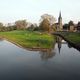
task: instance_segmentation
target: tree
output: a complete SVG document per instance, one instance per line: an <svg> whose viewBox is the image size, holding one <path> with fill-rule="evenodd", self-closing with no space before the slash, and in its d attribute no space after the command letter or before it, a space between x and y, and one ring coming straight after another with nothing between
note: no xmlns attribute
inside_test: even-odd
<svg viewBox="0 0 80 80"><path fill-rule="evenodd" d="M34 31L34 27L35 28L33 24L27 28L27 30L32 31Z"/></svg>
<svg viewBox="0 0 80 80"><path fill-rule="evenodd" d="M3 23L0 23L0 31L4 31L5 30L5 26L4 28Z"/></svg>
<svg viewBox="0 0 80 80"><path fill-rule="evenodd" d="M40 21L40 25L39 26L41 30L50 32L51 30L51 26L55 23L56 19L51 15L46 14L42 15Z"/></svg>
<svg viewBox="0 0 80 80"><path fill-rule="evenodd" d="M74 23L75 22L71 21L69 22L69 26L72 25L74 25Z"/></svg>
<svg viewBox="0 0 80 80"><path fill-rule="evenodd" d="M10 31L17 30L16 25L14 25L10 26L12 25L5 27L6 29L6 31Z"/></svg>
<svg viewBox="0 0 80 80"><path fill-rule="evenodd" d="M63 27L64 30L68 30L69 26L68 24L64 24Z"/></svg>
<svg viewBox="0 0 80 80"><path fill-rule="evenodd" d="M48 20L46 19L44 19L40 24L39 28L40 26L40 30L45 31L46 31L50 32L50 24Z"/></svg>
<svg viewBox="0 0 80 80"><path fill-rule="evenodd" d="M52 32L56 32L57 31L56 26L56 24L54 24L50 27L52 28Z"/></svg>
<svg viewBox="0 0 80 80"><path fill-rule="evenodd" d="M22 30L26 29L27 24L26 20L19 20L15 22L15 24L17 27L17 29L22 29Z"/></svg>
<svg viewBox="0 0 80 80"><path fill-rule="evenodd" d="M41 17L40 22L41 22L45 19L47 19L49 21L50 25L53 25L55 23L56 19L55 20L54 16L47 14L43 14Z"/></svg>
<svg viewBox="0 0 80 80"><path fill-rule="evenodd" d="M69 21L68 26L69 24L69 28L70 30L70 26L74 26L74 22L73 21Z"/></svg>
<svg viewBox="0 0 80 80"><path fill-rule="evenodd" d="M3 27L3 23L0 23L0 27Z"/></svg>

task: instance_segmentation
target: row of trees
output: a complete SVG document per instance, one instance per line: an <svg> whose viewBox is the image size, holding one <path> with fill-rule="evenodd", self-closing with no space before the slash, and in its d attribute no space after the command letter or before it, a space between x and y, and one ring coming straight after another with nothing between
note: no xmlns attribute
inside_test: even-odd
<svg viewBox="0 0 80 80"><path fill-rule="evenodd" d="M13 25L9 24L6 26L3 25L3 23L0 23L0 31L6 31L19 30L27 30L25 29L33 31L34 30L46 31L50 32L50 28L52 24L53 25L54 24L56 20L52 15L45 14L41 16L40 23L38 27L35 23L35 25L33 24L31 24L28 28L28 22L25 20L20 20L16 21Z"/></svg>
<svg viewBox="0 0 80 80"><path fill-rule="evenodd" d="M0 30L1 32L5 31L9 31L16 30L16 25L11 25L13 26L8 25L7 27L2 24L4 23L0 23Z"/></svg>

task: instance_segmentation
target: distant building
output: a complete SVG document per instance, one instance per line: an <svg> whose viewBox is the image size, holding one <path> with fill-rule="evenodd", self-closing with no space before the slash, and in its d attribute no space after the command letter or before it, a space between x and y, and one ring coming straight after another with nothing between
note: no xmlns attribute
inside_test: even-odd
<svg viewBox="0 0 80 80"><path fill-rule="evenodd" d="M68 25L70 26L68 27L70 32L74 32L75 30L75 23L74 25L73 21L69 21Z"/></svg>
<svg viewBox="0 0 80 80"><path fill-rule="evenodd" d="M64 30L63 29L62 21L61 12L60 12L58 20L58 26L59 24L58 29L60 31Z"/></svg>
<svg viewBox="0 0 80 80"><path fill-rule="evenodd" d="M61 13L60 11L58 19L58 23L53 24L52 26L56 28L57 31L63 31L62 19Z"/></svg>
<svg viewBox="0 0 80 80"><path fill-rule="evenodd" d="M75 26L74 25L70 25L70 30L68 31L73 32L74 32Z"/></svg>
<svg viewBox="0 0 80 80"><path fill-rule="evenodd" d="M77 27L77 31L80 31L80 22L78 22Z"/></svg>

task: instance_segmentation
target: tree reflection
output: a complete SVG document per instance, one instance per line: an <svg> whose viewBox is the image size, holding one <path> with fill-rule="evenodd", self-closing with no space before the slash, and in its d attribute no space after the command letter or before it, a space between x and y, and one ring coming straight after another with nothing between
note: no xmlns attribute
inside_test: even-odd
<svg viewBox="0 0 80 80"><path fill-rule="evenodd" d="M53 57L54 55L55 57L55 53L56 54L54 49L48 49L44 51L40 51L42 61L43 60L47 60Z"/></svg>
<svg viewBox="0 0 80 80"><path fill-rule="evenodd" d="M42 61L43 60L47 60L55 56L56 52L54 48L55 48L55 44L53 48L54 49L48 49L44 51L40 51ZM63 39L62 38L57 36L56 39L56 41L58 45L57 45L59 53L60 53L60 52L62 45L62 41Z"/></svg>

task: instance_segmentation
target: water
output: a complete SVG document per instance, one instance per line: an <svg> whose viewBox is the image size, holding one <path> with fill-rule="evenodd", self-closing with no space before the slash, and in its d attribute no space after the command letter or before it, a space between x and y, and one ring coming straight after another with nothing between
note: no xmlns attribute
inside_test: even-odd
<svg viewBox="0 0 80 80"><path fill-rule="evenodd" d="M60 40L59 42L55 44L55 48L51 50L46 51L48 52L40 51L31 51L23 49L5 40L1 41L0 42L0 80L80 80L80 52L73 48L69 46L66 42L62 41L64 43L60 43Z"/></svg>

